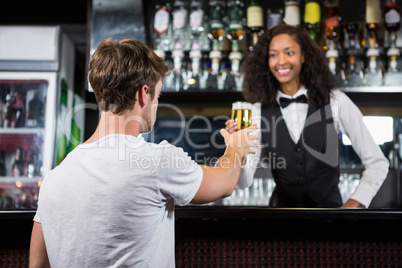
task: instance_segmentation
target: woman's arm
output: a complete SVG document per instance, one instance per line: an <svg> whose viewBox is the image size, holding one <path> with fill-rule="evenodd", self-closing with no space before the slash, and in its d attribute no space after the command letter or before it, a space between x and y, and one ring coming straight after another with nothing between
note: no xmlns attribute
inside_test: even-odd
<svg viewBox="0 0 402 268"><path fill-rule="evenodd" d="M358 202L362 205L367 208L383 183L387 175L389 166L389 162L379 147L375 142L372 137L363 121L363 115L355 104L342 92L337 90L335 93L339 109L339 127L351 140L353 149L360 158L365 169L360 180L360 183L350 197L351 200L346 202L344 206L352 207L354 203L353 200Z"/></svg>

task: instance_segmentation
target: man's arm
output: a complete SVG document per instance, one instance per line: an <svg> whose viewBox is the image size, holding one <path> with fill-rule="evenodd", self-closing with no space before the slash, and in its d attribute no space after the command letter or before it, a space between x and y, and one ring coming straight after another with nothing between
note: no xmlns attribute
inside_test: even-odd
<svg viewBox="0 0 402 268"><path fill-rule="evenodd" d="M29 268L41 268L50 267L44 239L41 224L37 222L34 222L33 228L32 230L30 246L29 259Z"/></svg>
<svg viewBox="0 0 402 268"><path fill-rule="evenodd" d="M238 131L230 135L226 130L222 130L221 133L224 138L227 145L226 151L220 159L216 163L215 167L201 166L203 169L203 178L199 189L191 202L193 204L199 204L208 203L231 195L235 188L238 182L241 170L241 166L242 162L248 154L256 152L250 147L255 147L258 145L255 141L258 137L258 135L249 135L250 132L258 128L254 125L246 129Z"/></svg>

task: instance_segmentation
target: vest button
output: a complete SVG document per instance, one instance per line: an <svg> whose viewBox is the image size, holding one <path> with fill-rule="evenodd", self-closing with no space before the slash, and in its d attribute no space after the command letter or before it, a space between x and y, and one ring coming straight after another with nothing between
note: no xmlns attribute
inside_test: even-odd
<svg viewBox="0 0 402 268"><path fill-rule="evenodd" d="M300 147L296 148L297 153L298 152L302 151L301 150Z"/></svg>
<svg viewBox="0 0 402 268"><path fill-rule="evenodd" d="M305 178L302 176L300 176L300 180L303 180Z"/></svg>

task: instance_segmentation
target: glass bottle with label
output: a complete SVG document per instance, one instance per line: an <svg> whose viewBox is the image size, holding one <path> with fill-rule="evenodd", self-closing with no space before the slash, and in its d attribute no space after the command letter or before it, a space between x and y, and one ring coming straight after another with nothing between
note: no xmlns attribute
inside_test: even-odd
<svg viewBox="0 0 402 268"><path fill-rule="evenodd" d="M368 65L366 71L366 75L365 79L366 81L365 85L370 86L378 86L383 85L383 77L379 57L380 55L378 39L378 34L380 30L381 24L381 11L380 0L366 0L366 25L368 33L368 41L369 47L366 53L366 57L368 58Z"/></svg>
<svg viewBox="0 0 402 268"><path fill-rule="evenodd" d="M369 48L378 48L379 46L378 40L380 28L381 28L381 11L380 0L366 0L366 25L368 33L368 38Z"/></svg>
<svg viewBox="0 0 402 268"><path fill-rule="evenodd" d="M161 50L162 51L170 51L172 43L171 30L171 5L169 1L158 1L154 17L154 22L153 26L154 30L154 49L158 55L162 54Z"/></svg>
<svg viewBox="0 0 402 268"><path fill-rule="evenodd" d="M320 21L321 17L320 6L318 2L314 0L308 0L305 5L304 26L304 27L307 31L313 40L318 41L320 32Z"/></svg>
<svg viewBox="0 0 402 268"><path fill-rule="evenodd" d="M263 35L264 30L263 11L261 3L261 0L248 0L247 5L247 26L249 33L250 36L249 45L250 52L258 41L259 36Z"/></svg>

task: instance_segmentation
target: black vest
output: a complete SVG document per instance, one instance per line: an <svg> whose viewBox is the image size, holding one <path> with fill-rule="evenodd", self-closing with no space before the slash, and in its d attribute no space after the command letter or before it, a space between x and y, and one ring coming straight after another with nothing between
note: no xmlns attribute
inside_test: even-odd
<svg viewBox="0 0 402 268"><path fill-rule="evenodd" d="M335 129L333 122L332 113L329 105L319 108L310 104L308 110L306 121L299 141L295 144L290 135L285 122L282 116L279 105L277 103L269 105L263 105L261 109L262 118L261 123L262 139L264 147L262 156L268 158L272 172L276 185L275 189L270 200L270 207L338 207L342 205L342 201L338 186L340 173L339 169L338 156L339 149L338 147L339 137Z"/></svg>

